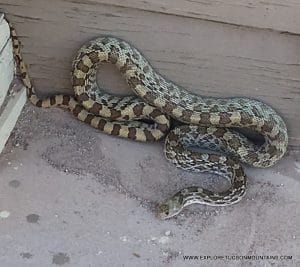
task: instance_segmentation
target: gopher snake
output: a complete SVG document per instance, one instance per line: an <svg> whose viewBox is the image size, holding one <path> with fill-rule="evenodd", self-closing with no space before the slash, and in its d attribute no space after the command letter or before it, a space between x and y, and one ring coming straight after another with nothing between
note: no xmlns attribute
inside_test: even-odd
<svg viewBox="0 0 300 267"><path fill-rule="evenodd" d="M29 100L36 106L41 107L61 106L69 109L77 118L106 133L140 141L153 141L158 140L167 134L165 142L165 157L182 169L199 172L211 172L222 176L231 180L231 187L226 191L218 193L198 187L190 187L182 190L169 199L159 205L157 211L159 217L165 219L176 215L186 206L194 203L198 203L216 206L224 206L238 202L245 193L246 183L246 177L242 168L238 162L244 163L257 167L267 167L276 163L285 153L288 141L287 131L284 121L272 108L261 102L247 98L221 98L203 97L191 93L160 76L140 53L137 49L120 39L112 37L103 37L92 40L83 46L78 52L73 62L72 71L72 83L76 97L65 95L55 95L45 99L40 99L33 88L20 52L20 44L14 29L10 24L15 58L18 64L22 80L27 88ZM113 96L103 92L96 83L96 75L97 69L101 63L113 63L124 76L129 86L137 96L121 97ZM245 128L253 130L263 135L265 142L260 146L254 144L233 128ZM169 116L186 124L169 131L170 125ZM195 152L192 147L198 147L212 152Z"/></svg>

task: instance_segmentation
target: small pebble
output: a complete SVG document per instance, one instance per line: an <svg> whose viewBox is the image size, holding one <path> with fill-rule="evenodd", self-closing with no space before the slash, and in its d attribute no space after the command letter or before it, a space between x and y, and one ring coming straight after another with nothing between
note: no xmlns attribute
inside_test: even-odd
<svg viewBox="0 0 300 267"><path fill-rule="evenodd" d="M166 237L167 236L170 236L171 235L171 231L169 230L165 232Z"/></svg>
<svg viewBox="0 0 300 267"><path fill-rule="evenodd" d="M166 236L162 236L164 237L159 238L158 242L162 244L166 244L170 242L170 238Z"/></svg>
<svg viewBox="0 0 300 267"><path fill-rule="evenodd" d="M11 215L10 214L8 211L4 210L2 211L0 211L0 218L4 218L2 219L7 218Z"/></svg>
<svg viewBox="0 0 300 267"><path fill-rule="evenodd" d="M164 251L162 252L163 256L168 257L169 256L169 252L168 251Z"/></svg>
<svg viewBox="0 0 300 267"><path fill-rule="evenodd" d="M127 237L126 236L122 236L121 238L120 236L120 240L124 242L127 242Z"/></svg>

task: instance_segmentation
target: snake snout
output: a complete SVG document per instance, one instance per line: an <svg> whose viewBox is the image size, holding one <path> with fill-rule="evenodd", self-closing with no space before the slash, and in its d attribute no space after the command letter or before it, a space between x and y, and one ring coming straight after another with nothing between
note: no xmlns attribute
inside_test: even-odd
<svg viewBox="0 0 300 267"><path fill-rule="evenodd" d="M178 196L174 197L173 197L159 204L156 210L156 216L161 219L163 220L168 219L175 216L180 213L184 206L183 205L182 201L179 201L177 197Z"/></svg>

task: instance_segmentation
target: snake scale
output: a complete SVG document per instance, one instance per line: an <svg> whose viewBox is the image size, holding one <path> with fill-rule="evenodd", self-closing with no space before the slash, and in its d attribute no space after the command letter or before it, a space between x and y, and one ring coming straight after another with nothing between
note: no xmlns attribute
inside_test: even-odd
<svg viewBox="0 0 300 267"><path fill-rule="evenodd" d="M20 44L15 29L10 25L14 56L17 62L22 80L28 91L28 99L37 107L49 107L58 106L67 108L80 120L106 133L139 141L156 141L166 136L164 149L166 158L180 168L189 171L214 173L231 180L231 187L223 192L215 192L199 187L190 187L182 190L169 199L159 204L157 208L157 215L163 219L170 218L176 215L185 207L191 204L196 203L218 206L225 206L238 202L245 194L247 178L239 162L256 167L268 167L276 163L285 153L288 142L287 129L282 117L269 106L259 101L243 97L229 98L221 98L203 97L189 92L158 74L136 48L125 41L114 37L106 36L97 38L88 42L80 48L73 61L71 80L75 95L54 95L44 99L38 97L33 87L20 51ZM124 77L136 96L120 97L105 93L97 84L96 79L97 68L104 63L110 63L115 65ZM240 128L253 130L264 136L264 144L256 145L236 130ZM184 124L170 130L170 117Z"/></svg>

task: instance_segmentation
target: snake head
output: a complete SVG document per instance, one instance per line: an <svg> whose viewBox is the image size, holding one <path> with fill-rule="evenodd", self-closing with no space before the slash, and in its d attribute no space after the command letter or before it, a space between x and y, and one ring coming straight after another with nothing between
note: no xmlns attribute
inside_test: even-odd
<svg viewBox="0 0 300 267"><path fill-rule="evenodd" d="M181 212L184 206L183 203L183 195L180 193L182 192L179 192L169 199L164 201L158 205L156 212L156 216L161 219L163 220L168 219L174 216L175 216Z"/></svg>

